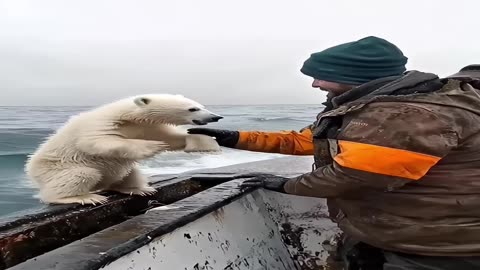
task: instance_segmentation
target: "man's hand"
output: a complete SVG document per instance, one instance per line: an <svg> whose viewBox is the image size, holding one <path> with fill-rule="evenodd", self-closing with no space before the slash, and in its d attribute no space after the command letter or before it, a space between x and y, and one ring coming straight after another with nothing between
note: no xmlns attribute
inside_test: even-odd
<svg viewBox="0 0 480 270"><path fill-rule="evenodd" d="M188 129L188 133L191 134L201 134L209 136L214 137L219 145L225 147L234 148L237 143L239 139L239 132L237 131L223 130L218 129L200 128L190 128L192 129Z"/></svg>
<svg viewBox="0 0 480 270"><path fill-rule="evenodd" d="M246 178L250 177L254 179L249 180L245 180L240 186L241 188L252 187L259 187L277 192L286 193L284 189L284 184L291 179L287 178L273 175L269 174L246 174L244 175L240 175L235 178Z"/></svg>

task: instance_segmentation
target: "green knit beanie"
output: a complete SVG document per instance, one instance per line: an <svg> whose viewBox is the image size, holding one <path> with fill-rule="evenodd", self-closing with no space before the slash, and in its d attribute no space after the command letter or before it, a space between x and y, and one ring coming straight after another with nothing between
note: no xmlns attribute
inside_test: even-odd
<svg viewBox="0 0 480 270"><path fill-rule="evenodd" d="M408 58L404 56L401 50L393 44L383 39L374 36L370 36L357 41L341 44L316 53L311 54L310 58L305 61L301 71L304 74L319 80L334 82L353 85L359 85L379 78L400 75L406 71L405 65L406 65Z"/></svg>

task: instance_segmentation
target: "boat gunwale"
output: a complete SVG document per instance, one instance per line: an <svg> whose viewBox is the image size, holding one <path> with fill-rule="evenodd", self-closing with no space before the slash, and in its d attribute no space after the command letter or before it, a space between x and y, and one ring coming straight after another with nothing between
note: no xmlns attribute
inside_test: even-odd
<svg viewBox="0 0 480 270"><path fill-rule="evenodd" d="M105 207L105 206L123 199L127 199L131 198L124 195L111 192L101 192L97 194L108 195L109 200L107 203L99 205L64 204L50 205L37 209L22 211L5 219L0 221L0 237L7 233L17 230L15 229L34 227L39 223L63 214L71 214L78 213L98 207ZM157 189L178 182L189 180L189 177L180 178L171 177L153 182L150 184Z"/></svg>

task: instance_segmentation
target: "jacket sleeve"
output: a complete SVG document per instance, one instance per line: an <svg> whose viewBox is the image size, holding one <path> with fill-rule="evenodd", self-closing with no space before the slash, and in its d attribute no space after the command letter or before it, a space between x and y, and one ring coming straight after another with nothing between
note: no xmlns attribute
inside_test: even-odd
<svg viewBox="0 0 480 270"><path fill-rule="evenodd" d="M343 197L374 189L378 191L390 191L412 181L418 181L438 162L449 153L451 149L457 146L458 137L449 124L444 121L433 112L420 106L395 103L374 103L345 118L341 133L337 137L338 152L333 158L333 164L321 167L314 171L290 180L285 185L286 192L292 194L316 197Z"/></svg>
<svg viewBox="0 0 480 270"><path fill-rule="evenodd" d="M260 152L277 153L291 155L313 155L313 151L312 132L310 126L309 126L299 131L263 132L259 131L239 131L239 139L235 148L245 150Z"/></svg>

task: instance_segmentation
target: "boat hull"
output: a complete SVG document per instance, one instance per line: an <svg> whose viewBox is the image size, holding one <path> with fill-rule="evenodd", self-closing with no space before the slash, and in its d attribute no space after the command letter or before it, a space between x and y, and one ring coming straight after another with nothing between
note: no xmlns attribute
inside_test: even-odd
<svg viewBox="0 0 480 270"><path fill-rule="evenodd" d="M101 268L107 270L148 269L236 269L240 270L261 269L326 269L334 264L321 244L337 232L336 227L328 218L324 200L286 195L274 192L262 190L256 190L188 224L160 237ZM161 207L149 211L160 213L169 207Z"/></svg>

